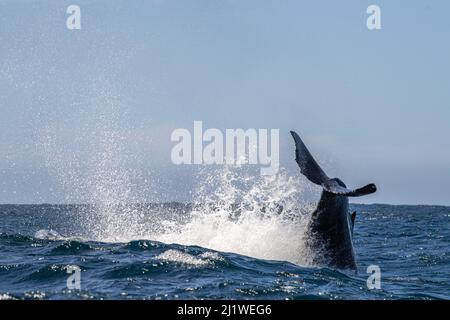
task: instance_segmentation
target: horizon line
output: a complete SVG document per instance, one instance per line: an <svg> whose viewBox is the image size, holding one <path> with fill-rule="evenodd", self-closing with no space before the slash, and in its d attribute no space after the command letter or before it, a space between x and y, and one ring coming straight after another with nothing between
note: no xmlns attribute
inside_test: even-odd
<svg viewBox="0 0 450 320"><path fill-rule="evenodd" d="M43 202L39 203L0 203L0 206L31 206L35 206L52 205L50 206L65 205L70 206L95 205L95 203L58 203ZM375 203L363 203L349 202L349 204L356 205L368 205L366 206L375 205L401 206L426 206L450 207L450 204L407 204L405 203L401 204L383 203L385 202ZM165 202L146 202L124 203L120 203L117 205L158 205L163 204L176 203L180 204L187 205L193 204L193 202L173 201L167 201Z"/></svg>

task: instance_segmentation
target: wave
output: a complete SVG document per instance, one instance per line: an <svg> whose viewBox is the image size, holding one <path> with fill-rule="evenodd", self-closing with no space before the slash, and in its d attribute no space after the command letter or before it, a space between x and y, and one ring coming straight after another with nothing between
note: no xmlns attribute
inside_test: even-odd
<svg viewBox="0 0 450 320"><path fill-rule="evenodd" d="M0 296L5 299L63 299L72 298L95 299L104 298L187 299L197 298L214 299L397 299L405 298L428 299L446 298L445 294L415 291L424 286L445 287L445 283L430 283L426 277L415 277L410 282L402 278L387 276L383 277L383 290L369 290L366 286L367 275L363 274L346 273L326 268L310 267L303 267L284 261L259 259L233 253L216 251L202 247L163 243L152 240L139 240L123 243L100 242L65 240L43 240L29 236L0 234L1 247L13 253L8 256L12 261L0 263ZM65 290L69 267L78 266L81 271L82 291ZM399 290L399 285L410 286L409 290Z"/></svg>

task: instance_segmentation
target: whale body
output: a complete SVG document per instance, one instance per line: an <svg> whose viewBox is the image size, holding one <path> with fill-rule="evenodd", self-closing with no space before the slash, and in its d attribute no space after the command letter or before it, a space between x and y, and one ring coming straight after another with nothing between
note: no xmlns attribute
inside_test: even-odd
<svg viewBox="0 0 450 320"><path fill-rule="evenodd" d="M307 179L316 184L322 186L323 190L316 209L312 214L307 229L306 236L306 243L313 254L313 263L317 265L324 265L332 268L341 269L351 269L356 270L357 268L353 244L353 229L356 216L356 212L350 213L348 197L354 197L366 195L376 192L376 186L372 183L360 188L354 190L348 189L344 183L338 178L329 178L316 162L297 133L291 131L296 147L296 155L295 159L300 168L301 172Z"/></svg>

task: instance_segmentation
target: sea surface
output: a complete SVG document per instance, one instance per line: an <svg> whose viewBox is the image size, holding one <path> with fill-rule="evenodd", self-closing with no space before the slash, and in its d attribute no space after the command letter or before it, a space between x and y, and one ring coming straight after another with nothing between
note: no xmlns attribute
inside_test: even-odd
<svg viewBox="0 0 450 320"><path fill-rule="evenodd" d="M310 265L302 250L301 223L278 218L280 212L269 213L263 209L264 214L244 217L237 215L225 215L212 209L195 213L192 206L173 203L156 205L141 205L100 213L98 208L86 205L0 205L0 299L450 299L450 207L428 206L350 205L357 213L354 235L354 244L357 256L358 272L341 271ZM369 289L367 285L369 265L377 265L381 270L380 289ZM74 277L77 267L80 271L79 283Z"/></svg>

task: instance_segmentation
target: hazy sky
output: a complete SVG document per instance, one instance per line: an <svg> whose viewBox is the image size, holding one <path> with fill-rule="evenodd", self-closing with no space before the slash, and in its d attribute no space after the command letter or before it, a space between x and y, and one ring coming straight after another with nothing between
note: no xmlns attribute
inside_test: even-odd
<svg viewBox="0 0 450 320"><path fill-rule="evenodd" d="M82 197L68 195L87 193L85 180L92 187L104 172L115 169L114 177L100 184L104 189L134 178L145 199L185 200L195 178L189 166L177 167L170 162L170 134L174 128L192 128L194 120L202 120L206 128L280 128L281 162L292 173L297 172L289 129L296 129L330 175L341 177L350 187L372 182L378 183L379 193L356 201L402 204L450 204L450 1L246 1L230 0L174 1L170 0L138 1L52 1L0 0L0 203L26 203L84 201ZM369 31L366 26L366 8L371 4L380 5L382 30ZM81 6L81 30L67 30L66 25L66 9L71 3Z"/></svg>

